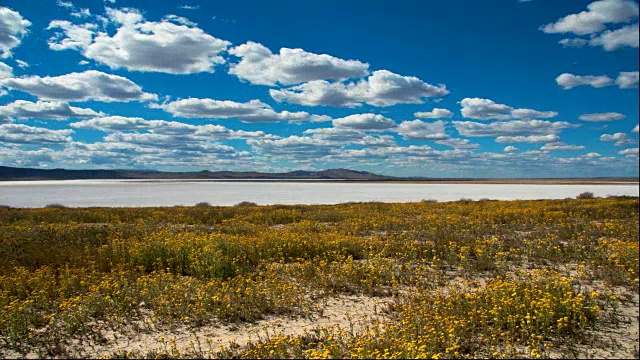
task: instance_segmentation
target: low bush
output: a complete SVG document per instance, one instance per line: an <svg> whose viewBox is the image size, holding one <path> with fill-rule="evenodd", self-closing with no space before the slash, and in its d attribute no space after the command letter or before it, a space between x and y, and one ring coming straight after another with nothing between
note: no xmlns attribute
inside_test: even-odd
<svg viewBox="0 0 640 360"><path fill-rule="evenodd" d="M44 207L46 208L66 208L66 206L59 203L51 203L53 204L49 204Z"/></svg>
<svg viewBox="0 0 640 360"><path fill-rule="evenodd" d="M259 206L256 203L247 201L243 201L239 203L233 206L241 207L246 206Z"/></svg>
<svg viewBox="0 0 640 360"><path fill-rule="evenodd" d="M594 194L591 192L584 192L576 196L576 199L591 199L595 198Z"/></svg>

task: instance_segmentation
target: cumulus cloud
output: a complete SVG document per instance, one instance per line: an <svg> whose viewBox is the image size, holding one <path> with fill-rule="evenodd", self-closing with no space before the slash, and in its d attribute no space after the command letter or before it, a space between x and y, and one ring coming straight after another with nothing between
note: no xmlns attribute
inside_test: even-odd
<svg viewBox="0 0 640 360"><path fill-rule="evenodd" d="M0 117L5 117L22 119L35 118L43 119L64 120L71 118L76 118L100 116L103 114L90 109L74 107L65 102L53 101L41 101L33 102L22 100L17 100L12 103L6 105L0 106Z"/></svg>
<svg viewBox="0 0 640 360"><path fill-rule="evenodd" d="M473 137L496 136L515 136L544 135L555 134L564 129L577 127L580 125L574 125L567 122L554 122L539 120L513 120L515 121L503 122L481 123L465 121L454 121L453 124L457 131L463 136Z"/></svg>
<svg viewBox="0 0 640 360"><path fill-rule="evenodd" d="M604 0L592 2L587 6L587 10L576 14L570 14L552 23L543 26L540 29L546 33L572 33L578 35L583 35L595 33L604 30L607 24L626 23L638 17L638 6L634 1L626 0Z"/></svg>
<svg viewBox="0 0 640 360"><path fill-rule="evenodd" d="M436 119L449 118L453 117L454 113L446 109L439 108L435 108L431 111L427 112L415 112L414 115L415 117L419 118Z"/></svg>
<svg viewBox="0 0 640 360"><path fill-rule="evenodd" d="M157 95L143 92L141 87L130 80L124 77L92 70L79 73L73 73L52 77L29 76L16 78L0 79L0 85L8 88L25 92L44 100L54 100L75 102L92 100L108 102L151 101L157 100Z"/></svg>
<svg viewBox="0 0 640 360"><path fill-rule="evenodd" d="M579 86L584 85L589 85L593 87L598 88L604 87L612 85L614 81L609 77L605 75L594 76L592 75L576 75L568 73L564 73L555 78L556 83L561 87L566 90Z"/></svg>
<svg viewBox="0 0 640 360"><path fill-rule="evenodd" d="M636 125L632 130L632 132L634 132L638 133L639 131L639 125Z"/></svg>
<svg viewBox="0 0 640 360"><path fill-rule="evenodd" d="M510 153L517 152L519 149L517 147L513 146L507 146L502 150L506 153Z"/></svg>
<svg viewBox="0 0 640 360"><path fill-rule="evenodd" d="M63 130L54 130L38 127L34 127L21 124L0 124L0 143L10 144L33 145L53 145L66 143L72 141L70 136L74 131L69 129Z"/></svg>
<svg viewBox="0 0 640 360"><path fill-rule="evenodd" d="M176 23L181 25L185 25L191 27L197 27L198 24L184 17L173 14L168 14L170 15L166 15L160 20L165 21L167 21Z"/></svg>
<svg viewBox="0 0 640 360"><path fill-rule="evenodd" d="M625 133L617 133L613 134L603 134L600 136L600 140L606 142L614 142L614 146L622 146L634 143L634 141L628 137Z"/></svg>
<svg viewBox="0 0 640 360"><path fill-rule="evenodd" d="M80 50L85 57L106 65L113 69L124 68L131 71L154 72L162 72L174 74L187 74L203 72L213 72L215 65L225 63L224 59L221 55L231 43L211 36L186 19L175 15L166 17L158 22L146 21L138 10L127 8L118 10L107 8L108 21L118 27L114 35L98 30L91 24L74 25L64 21L54 20L48 28L62 30L49 40L49 47L55 50L71 49Z"/></svg>
<svg viewBox="0 0 640 360"><path fill-rule="evenodd" d="M97 32L98 26L92 23L78 24L74 24L69 21L63 20L54 20L49 23L47 30L57 29L58 31L47 42L50 49L55 50L65 50L69 49L74 50L82 50L87 48L93 41L93 39Z"/></svg>
<svg viewBox="0 0 640 360"><path fill-rule="evenodd" d="M477 149L481 146L479 144L471 143L468 139L452 138L447 138L447 139L435 141L436 145L437 144L448 146L453 148L457 150L470 150Z"/></svg>
<svg viewBox="0 0 640 360"><path fill-rule="evenodd" d="M366 79L355 82L344 83L338 82L331 83L323 80L312 81L296 86L284 89L272 89L268 92L277 102L286 102L310 106L320 106L353 107L360 106L364 103L375 106L384 107L399 104L422 104L425 98L446 96L449 92L444 85L433 86L413 76L402 76L386 70L378 70Z"/></svg>
<svg viewBox="0 0 640 360"><path fill-rule="evenodd" d="M248 42L230 49L229 53L242 59L238 63L230 64L229 73L249 82L255 84L275 86L276 84L291 85L317 80L343 80L354 77L362 77L368 75L369 64L354 60L344 60L325 54L315 54L299 49L281 48L279 54L273 54L268 48L261 44L253 42Z"/></svg>
<svg viewBox="0 0 640 360"><path fill-rule="evenodd" d="M638 23L613 30L608 30L591 39L588 43L592 46L602 46L607 51L613 51L623 47L628 47L639 48L639 38L640 34Z"/></svg>
<svg viewBox="0 0 640 360"><path fill-rule="evenodd" d="M624 119L626 116L622 114L614 112L605 112L603 113L597 113L583 114L579 116L580 120L592 122L605 122Z"/></svg>
<svg viewBox="0 0 640 360"><path fill-rule="evenodd" d="M0 58L7 58L12 55L11 50L19 45L24 37L28 32L28 28L31 24L31 22L23 18L20 13L5 7L0 6Z"/></svg>
<svg viewBox="0 0 640 360"><path fill-rule="evenodd" d="M588 85L596 88L600 88L613 85L615 83L618 87L622 89L637 88L639 79L638 71L633 72L620 72L618 77L615 80L606 75L576 75L568 73L564 73L560 75L555 79L557 84L561 87L566 90L579 86Z"/></svg>
<svg viewBox="0 0 640 360"><path fill-rule="evenodd" d="M633 72L620 72L615 82L621 89L637 88L639 83L639 74L638 70Z"/></svg>
<svg viewBox="0 0 640 360"><path fill-rule="evenodd" d="M581 48L590 43L589 42L589 41L585 39L579 38L567 38L560 40L558 43L562 45L563 47L568 48Z"/></svg>
<svg viewBox="0 0 640 360"><path fill-rule="evenodd" d="M502 104L498 104L491 100L479 98L465 98L459 102L462 107L461 112L463 117L481 120L487 120L491 119L502 120L506 120L511 119L511 115L512 107Z"/></svg>
<svg viewBox="0 0 640 360"><path fill-rule="evenodd" d="M306 135L310 135L315 138L327 141L342 142L350 142L356 141L365 137L366 133L360 130L351 129L347 128L342 128L332 127L330 128L320 128L308 129L302 132Z"/></svg>
<svg viewBox="0 0 640 360"><path fill-rule="evenodd" d="M561 140L557 135L553 134L547 135L541 135L519 136L499 136L494 140L499 143L542 143L557 142Z"/></svg>
<svg viewBox="0 0 640 360"><path fill-rule="evenodd" d="M66 8L70 8L70 9L74 8L74 6L72 2L66 2L61 0L57 0L56 5L57 3L57 6Z"/></svg>
<svg viewBox="0 0 640 360"><path fill-rule="evenodd" d="M387 118L381 115L368 113L363 114L356 114L333 120L333 126L341 128L347 128L361 130L368 130L372 131L377 130L385 130L393 128L396 126L393 120Z"/></svg>
<svg viewBox="0 0 640 360"><path fill-rule="evenodd" d="M7 78L9 78L13 76L13 68L10 66L2 62L0 62L0 79Z"/></svg>
<svg viewBox="0 0 640 360"><path fill-rule="evenodd" d="M445 134L445 121L426 122L419 120L414 120L412 121L404 121L398 125L395 131L399 134L403 136L404 139L409 140L444 140L449 137Z"/></svg>
<svg viewBox="0 0 640 360"><path fill-rule="evenodd" d="M550 143L546 144L540 148L540 150L545 151L566 151L581 150L585 149L585 147L580 145L572 145L566 144L562 142L553 142L555 143Z"/></svg>
<svg viewBox="0 0 640 360"><path fill-rule="evenodd" d="M291 136L283 139L273 140L248 140L247 143L251 145L253 150L261 154L269 156L273 155L296 159L315 159L338 152L340 148L334 142L311 137Z"/></svg>
<svg viewBox="0 0 640 360"><path fill-rule="evenodd" d="M288 121L292 122L305 121L330 121L331 117L320 115L312 115L306 112L291 112L287 111L277 112L270 106L259 100L253 100L243 103L225 100L202 99L196 98L189 98L159 105L153 105L150 107L158 107L168 112L177 117L194 118L237 118L244 122L271 122Z"/></svg>
<svg viewBox="0 0 640 360"><path fill-rule="evenodd" d="M619 151L618 154L630 156L637 157L639 153L639 148L635 147L637 148L631 148Z"/></svg>
<svg viewBox="0 0 640 360"><path fill-rule="evenodd" d="M145 131L160 135L174 135L191 136L193 141L200 140L240 139L263 138L276 138L272 135L268 135L261 131L234 131L219 125L205 124L207 125L192 125L174 121L156 120L147 120L139 117L105 116L76 122L71 124L71 127L76 128L98 130L108 132Z"/></svg>
<svg viewBox="0 0 640 360"><path fill-rule="evenodd" d="M190 135L170 135L151 133L125 133L115 132L106 136L103 141L117 144L124 143L138 145L155 150L164 149L174 151L173 156L180 156L176 153L186 153L190 152L223 155L227 157L233 157L240 154L234 147L220 144L205 140L199 137Z"/></svg>
<svg viewBox="0 0 640 360"><path fill-rule="evenodd" d="M480 120L488 120L492 119L499 120L522 119L547 118L557 117L558 113L553 111L540 111L522 108L516 109L504 104L499 104L489 99L477 98L465 98L459 102L461 105L461 112L464 117Z"/></svg>

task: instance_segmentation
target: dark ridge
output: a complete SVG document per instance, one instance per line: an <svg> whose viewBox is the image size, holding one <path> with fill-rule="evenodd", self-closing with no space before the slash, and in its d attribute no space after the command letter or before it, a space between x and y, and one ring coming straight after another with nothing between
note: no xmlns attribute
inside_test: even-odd
<svg viewBox="0 0 640 360"><path fill-rule="evenodd" d="M222 171L213 172L206 170L195 172L170 172L139 170L82 170L21 168L0 166L0 180L64 180L97 179L191 179L195 180L218 179L271 179L275 180L290 179L310 180L329 179L358 180L395 180L400 179L395 177L379 175L363 171L355 171L347 169L332 169L320 171L306 171L302 170L280 173L246 172Z"/></svg>

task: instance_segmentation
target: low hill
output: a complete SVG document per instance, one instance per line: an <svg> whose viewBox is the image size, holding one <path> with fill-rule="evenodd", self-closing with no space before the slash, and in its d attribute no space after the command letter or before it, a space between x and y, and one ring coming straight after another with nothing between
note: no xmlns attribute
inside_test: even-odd
<svg viewBox="0 0 640 360"><path fill-rule="evenodd" d="M305 171L301 170L281 173L245 172L223 171L213 172L209 171L189 172L172 172L129 170L82 170L21 168L0 166L0 180L65 180L88 179L191 179L195 180L218 179L266 179L281 180L285 179L314 180L334 179L349 180L393 180L398 178L374 174L369 172L344 169L331 169L320 171Z"/></svg>

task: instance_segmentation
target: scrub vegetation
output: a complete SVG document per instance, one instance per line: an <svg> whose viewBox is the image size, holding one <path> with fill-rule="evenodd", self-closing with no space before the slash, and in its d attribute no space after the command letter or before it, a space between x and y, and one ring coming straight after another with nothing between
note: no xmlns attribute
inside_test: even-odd
<svg viewBox="0 0 640 360"><path fill-rule="evenodd" d="M331 358L361 358L576 357L576 344L588 348L596 343L597 332L619 323L620 309L638 293L638 198L583 198L579 200L418 202L414 203L353 203L336 205L260 206L209 206L150 208L75 208L53 207L34 209L0 208L0 357L90 357ZM227 329L277 319L320 319L329 300L347 296L386 300L368 319L345 326L325 324L295 332L271 332L247 341L220 343L209 337L197 335L198 329ZM147 334L155 340L141 349L126 346L130 334ZM193 331L193 338L185 345L162 335L178 329Z"/></svg>

